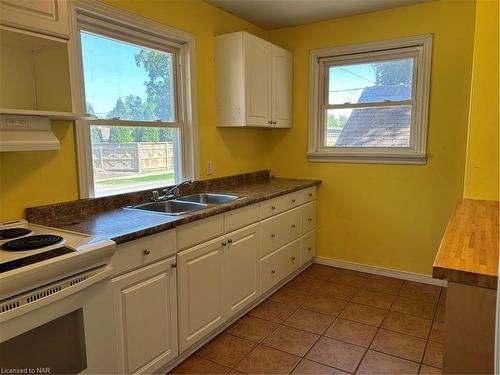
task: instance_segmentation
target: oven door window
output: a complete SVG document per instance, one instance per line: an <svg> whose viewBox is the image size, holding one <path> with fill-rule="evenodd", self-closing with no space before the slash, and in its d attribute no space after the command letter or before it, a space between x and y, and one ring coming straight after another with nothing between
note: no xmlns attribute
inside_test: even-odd
<svg viewBox="0 0 500 375"><path fill-rule="evenodd" d="M76 310L6 341L0 344L0 366L3 370L10 369L34 369L36 373L67 374L76 374L82 372L87 366L83 309Z"/></svg>

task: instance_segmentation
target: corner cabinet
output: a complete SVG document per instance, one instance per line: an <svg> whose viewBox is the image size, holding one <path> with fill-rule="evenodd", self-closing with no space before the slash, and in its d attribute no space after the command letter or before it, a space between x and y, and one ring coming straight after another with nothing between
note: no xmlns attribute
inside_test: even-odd
<svg viewBox="0 0 500 375"><path fill-rule="evenodd" d="M290 128L292 124L292 55L289 51L248 33L244 32L238 32L216 36L215 47L216 92L217 100L217 123L219 127L253 127L276 128Z"/></svg>

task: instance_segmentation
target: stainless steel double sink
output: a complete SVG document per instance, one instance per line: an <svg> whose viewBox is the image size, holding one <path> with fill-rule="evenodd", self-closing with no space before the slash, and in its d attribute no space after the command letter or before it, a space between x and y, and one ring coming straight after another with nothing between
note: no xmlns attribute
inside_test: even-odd
<svg viewBox="0 0 500 375"><path fill-rule="evenodd" d="M143 210L170 215L180 215L185 214L208 207L210 205L214 205L226 203L239 199L242 199L246 197L227 194L211 193L200 193L198 194L193 194L179 197L174 199L162 201L156 201L133 206L126 208Z"/></svg>

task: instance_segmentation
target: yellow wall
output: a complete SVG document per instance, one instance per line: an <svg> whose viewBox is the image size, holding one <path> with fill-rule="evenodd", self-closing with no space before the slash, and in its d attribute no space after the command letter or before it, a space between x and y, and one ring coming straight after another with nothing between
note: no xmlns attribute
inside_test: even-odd
<svg viewBox="0 0 500 375"><path fill-rule="evenodd" d="M479 0L477 4L473 75L472 81L471 106L469 124L469 133L465 189L464 195L466 198L492 200L499 200L499 168L499 59L499 2L491 0Z"/></svg>
<svg viewBox="0 0 500 375"><path fill-rule="evenodd" d="M118 8L141 15L194 34L196 38L196 50L200 160L200 177L205 178L205 160L213 160L213 176L221 176L266 168L265 131L252 129L216 129L214 66L214 35L244 30L260 36L265 36L263 30L249 23L220 10L200 0L176 0L162 1L140 0L106 0L105 2ZM24 208L26 207L77 199L78 195L74 140L71 125L54 123L53 127L62 144L62 150L58 152L28 152L0 153L0 221L22 217Z"/></svg>
<svg viewBox="0 0 500 375"><path fill-rule="evenodd" d="M343 260L419 273L430 274L434 257L451 212L463 193L467 123L473 46L475 3L471 1L437 1L406 7L273 31L270 35L272 40L292 50L294 57L294 126L291 131L274 132L269 135L272 152L269 161L274 175L297 177L315 177L324 180L318 195L318 255ZM310 163L306 160L309 76L309 50L313 49L367 42L421 34L434 33L428 138L428 164L423 166L317 163Z"/></svg>

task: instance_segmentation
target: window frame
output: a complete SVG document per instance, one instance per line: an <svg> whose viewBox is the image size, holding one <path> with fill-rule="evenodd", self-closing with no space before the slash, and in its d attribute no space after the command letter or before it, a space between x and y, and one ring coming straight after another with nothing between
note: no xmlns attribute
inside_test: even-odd
<svg viewBox="0 0 500 375"><path fill-rule="evenodd" d="M90 125L131 126L172 128L179 129L179 164L175 170L176 178L195 179L199 177L198 154L198 138L196 113L195 60L195 40L193 35L162 24L97 2L85 0L75 0L70 3L71 19L71 37L69 46L72 83L72 94L77 110L86 113L82 53L80 39L81 30L117 40L174 54L174 67L175 121L141 121L112 119L78 120L75 125L77 152L79 191L80 198L95 198L90 129Z"/></svg>
<svg viewBox="0 0 500 375"><path fill-rule="evenodd" d="M431 63L432 34L422 35L385 41L332 48L311 50L310 55L309 127L307 159L312 162L370 163L389 164L427 164L426 149L428 109ZM342 105L328 105L328 70L330 66L363 63L380 60L384 61L397 59L403 57L413 57L412 98L408 101L393 101L381 105L382 102ZM410 127L410 147L326 147L324 140L326 127L325 122L327 110L333 107L340 108L387 106L407 103L412 104L412 113Z"/></svg>

